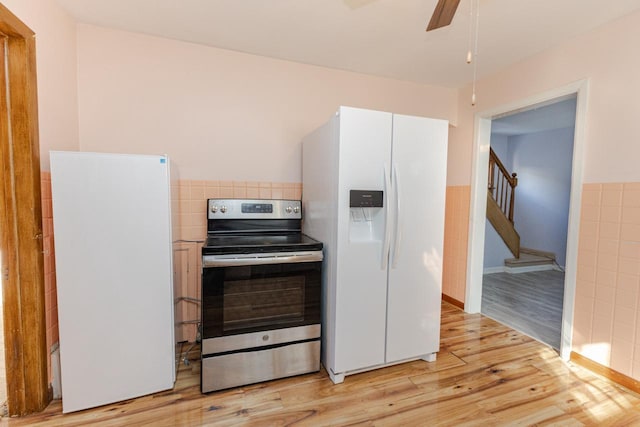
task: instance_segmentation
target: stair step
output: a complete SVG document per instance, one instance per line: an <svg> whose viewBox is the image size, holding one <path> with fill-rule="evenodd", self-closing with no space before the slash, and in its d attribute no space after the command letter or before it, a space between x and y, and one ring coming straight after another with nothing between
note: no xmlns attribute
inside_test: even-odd
<svg viewBox="0 0 640 427"><path fill-rule="evenodd" d="M532 266L547 265L555 265L555 255L552 254L553 258L546 256L532 255L534 254L527 253L521 250L520 258L516 258L504 259L505 266L510 267Z"/></svg>
<svg viewBox="0 0 640 427"><path fill-rule="evenodd" d="M555 253L551 252L534 249L522 247L521 246L520 251L521 253L525 253L527 254L534 255L547 258L554 260L556 259L556 257Z"/></svg>
<svg viewBox="0 0 640 427"><path fill-rule="evenodd" d="M513 224L509 221L504 213L493 198L489 191L487 194L487 205L486 216L489 221L498 234L515 257L519 257L520 241L520 237L515 229Z"/></svg>

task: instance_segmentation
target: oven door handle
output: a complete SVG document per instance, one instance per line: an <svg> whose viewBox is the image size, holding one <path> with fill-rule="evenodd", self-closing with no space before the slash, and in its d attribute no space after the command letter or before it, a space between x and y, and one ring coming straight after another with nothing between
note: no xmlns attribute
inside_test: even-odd
<svg viewBox="0 0 640 427"><path fill-rule="evenodd" d="M279 255L243 254L236 255L208 256L203 256L203 268L214 267L227 267L240 266L259 265L276 264L293 263L318 262L323 260L323 255L322 251L309 251L311 252L289 253L283 253Z"/></svg>

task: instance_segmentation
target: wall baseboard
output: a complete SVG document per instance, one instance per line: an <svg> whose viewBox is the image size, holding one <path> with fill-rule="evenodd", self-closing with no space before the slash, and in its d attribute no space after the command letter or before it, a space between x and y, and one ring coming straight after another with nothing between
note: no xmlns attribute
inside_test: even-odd
<svg viewBox="0 0 640 427"><path fill-rule="evenodd" d="M495 267L487 267L483 269L483 274L489 274L500 273L505 272L505 267L503 266L497 266Z"/></svg>
<svg viewBox="0 0 640 427"><path fill-rule="evenodd" d="M636 393L640 393L640 381L636 380L590 359L577 353L572 351L570 355L570 361L606 378Z"/></svg>
<svg viewBox="0 0 640 427"><path fill-rule="evenodd" d="M464 310L464 303L454 298L444 294L442 294L442 300L451 304L463 310Z"/></svg>
<svg viewBox="0 0 640 427"><path fill-rule="evenodd" d="M488 274L501 273L503 272L513 274L541 271L555 270L558 271L564 271L564 267L559 267L555 265L549 264L533 266L512 267L502 266L492 267L488 267L483 269L483 274Z"/></svg>
<svg viewBox="0 0 640 427"><path fill-rule="evenodd" d="M57 341L51 348L51 358L52 380L51 386L52 388L52 395L53 399L62 399L61 382L61 377L60 354L59 344Z"/></svg>
<svg viewBox="0 0 640 427"><path fill-rule="evenodd" d="M554 270L561 271L555 265L549 264L543 265L526 266L516 267L506 267L505 265L504 271L511 274L514 274L530 272L545 271Z"/></svg>

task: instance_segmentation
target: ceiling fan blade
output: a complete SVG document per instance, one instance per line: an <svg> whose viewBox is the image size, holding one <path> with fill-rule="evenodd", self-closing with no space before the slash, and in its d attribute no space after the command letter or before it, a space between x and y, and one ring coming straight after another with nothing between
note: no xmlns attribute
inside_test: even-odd
<svg viewBox="0 0 640 427"><path fill-rule="evenodd" d="M439 28L450 25L459 4L460 0L439 0L436 6L433 14L426 30L427 32Z"/></svg>

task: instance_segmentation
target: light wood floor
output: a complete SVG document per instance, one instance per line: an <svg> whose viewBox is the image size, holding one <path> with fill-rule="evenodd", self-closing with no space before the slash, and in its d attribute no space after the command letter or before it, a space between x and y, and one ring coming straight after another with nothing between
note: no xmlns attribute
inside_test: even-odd
<svg viewBox="0 0 640 427"><path fill-rule="evenodd" d="M563 304L564 284L564 272L552 270L514 274L506 273L487 274L483 276L482 307L481 312L485 315L541 341L559 350L560 346Z"/></svg>
<svg viewBox="0 0 640 427"><path fill-rule="evenodd" d="M63 416L60 402L54 402L42 414L8 421L10 426L33 425L46 426L115 425L192 426L206 425L225 426L239 425L282 426L298 425L321 426L369 425L382 426L450 426L545 425L568 426L593 425L640 425L640 398L577 366L563 363L551 348L479 314L470 315L443 302L441 350L435 363L417 361L347 377L343 384L333 385L323 372L203 395L199 392L197 363L181 368L175 390Z"/></svg>
<svg viewBox="0 0 640 427"><path fill-rule="evenodd" d="M6 369L5 360L4 337L3 310L2 301L2 289L0 286L0 416L4 416L7 412L6 401L7 397L6 384Z"/></svg>

